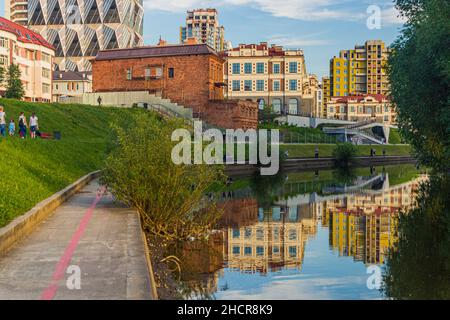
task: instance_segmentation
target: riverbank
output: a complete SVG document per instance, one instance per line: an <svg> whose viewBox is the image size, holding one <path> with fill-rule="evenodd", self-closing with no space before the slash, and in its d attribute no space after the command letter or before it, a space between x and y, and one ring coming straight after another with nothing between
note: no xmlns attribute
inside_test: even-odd
<svg viewBox="0 0 450 320"><path fill-rule="evenodd" d="M331 157L323 157L321 158L288 158L280 163L280 168L285 171L294 171L317 170L331 169L335 168L335 159ZM402 156L392 156L356 157L352 166L353 167L375 166L400 164L415 163L418 161L410 155L404 155ZM227 165L224 172L229 176L234 177L249 176L259 172L259 168L257 165L245 164L239 164L235 165Z"/></svg>
<svg viewBox="0 0 450 320"><path fill-rule="evenodd" d="M336 146L336 144L283 144L279 147L281 152L287 152L289 158L314 158L316 146L319 151L319 157L331 157ZM377 156L383 155L384 150L386 156L408 156L412 154L412 150L410 146L402 144L397 145L357 145L357 156L362 157L366 156L370 156L371 152L371 148L375 150Z"/></svg>

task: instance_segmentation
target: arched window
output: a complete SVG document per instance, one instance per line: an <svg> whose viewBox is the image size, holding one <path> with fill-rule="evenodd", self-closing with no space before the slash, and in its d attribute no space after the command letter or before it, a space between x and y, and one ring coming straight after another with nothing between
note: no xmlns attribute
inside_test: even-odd
<svg viewBox="0 0 450 320"><path fill-rule="evenodd" d="M280 114L281 112L281 106L282 104L281 99L274 99L273 98L272 103L273 112L276 113Z"/></svg>
<svg viewBox="0 0 450 320"><path fill-rule="evenodd" d="M289 102L289 114L292 114L297 115L298 113L298 100L296 99L290 99Z"/></svg>
<svg viewBox="0 0 450 320"><path fill-rule="evenodd" d="M265 100L262 98L261 98L257 100L259 109L262 110L264 109L265 105Z"/></svg>

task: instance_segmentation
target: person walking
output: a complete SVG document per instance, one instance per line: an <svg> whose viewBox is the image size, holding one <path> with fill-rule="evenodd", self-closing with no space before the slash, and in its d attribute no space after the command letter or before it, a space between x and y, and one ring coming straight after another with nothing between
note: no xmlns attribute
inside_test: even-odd
<svg viewBox="0 0 450 320"><path fill-rule="evenodd" d="M15 132L15 123L13 119L11 119L9 125L9 136L14 136Z"/></svg>
<svg viewBox="0 0 450 320"><path fill-rule="evenodd" d="M30 118L30 130L31 138L34 139L36 138L36 132L39 128L38 127L38 118L34 112L33 112L31 117Z"/></svg>
<svg viewBox="0 0 450 320"><path fill-rule="evenodd" d="M27 123L26 118L23 111L22 113L21 111L19 118L19 132L20 138L24 139L26 135L27 127Z"/></svg>
<svg viewBox="0 0 450 320"><path fill-rule="evenodd" d="M4 137L6 136L6 115L4 111L4 107L2 106L0 106L0 135Z"/></svg>

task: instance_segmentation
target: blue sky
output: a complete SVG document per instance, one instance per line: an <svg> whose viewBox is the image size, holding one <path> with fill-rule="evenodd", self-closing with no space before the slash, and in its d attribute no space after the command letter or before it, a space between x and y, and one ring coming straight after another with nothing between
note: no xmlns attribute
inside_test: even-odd
<svg viewBox="0 0 450 320"><path fill-rule="evenodd" d="M212 7L219 9L219 21L225 28L225 37L236 46L241 43L257 43L265 41L293 48L302 48L305 53L307 71L322 76L328 74L329 59L338 54L339 50L353 48L355 44L361 44L370 39L382 39L389 45L397 36L402 25L393 6L392 0L144 0L145 9L144 26L145 44L155 44L160 36L172 43L179 42L179 28L185 21L186 10L195 8ZM367 27L366 22L369 16L367 10L370 5L376 5L380 10L381 28L371 30ZM0 0L0 15L4 15L5 0Z"/></svg>

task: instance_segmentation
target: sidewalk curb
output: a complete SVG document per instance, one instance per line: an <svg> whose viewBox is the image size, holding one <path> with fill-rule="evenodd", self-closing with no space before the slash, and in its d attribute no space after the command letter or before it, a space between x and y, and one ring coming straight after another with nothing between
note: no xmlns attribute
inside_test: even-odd
<svg viewBox="0 0 450 320"><path fill-rule="evenodd" d="M156 283L154 278L154 274L151 260L150 255L150 251L148 245L146 236L144 231L142 225L141 219L139 213L137 213L138 216L140 229L145 252L145 255L149 277L151 290L152 300L159 300L158 296Z"/></svg>
<svg viewBox="0 0 450 320"><path fill-rule="evenodd" d="M31 233L42 221L50 216L54 211L57 208L90 182L99 176L101 171L95 171L84 176L72 184L39 203L26 213L16 218L6 226L0 229L0 255L5 254L13 245L21 240Z"/></svg>

